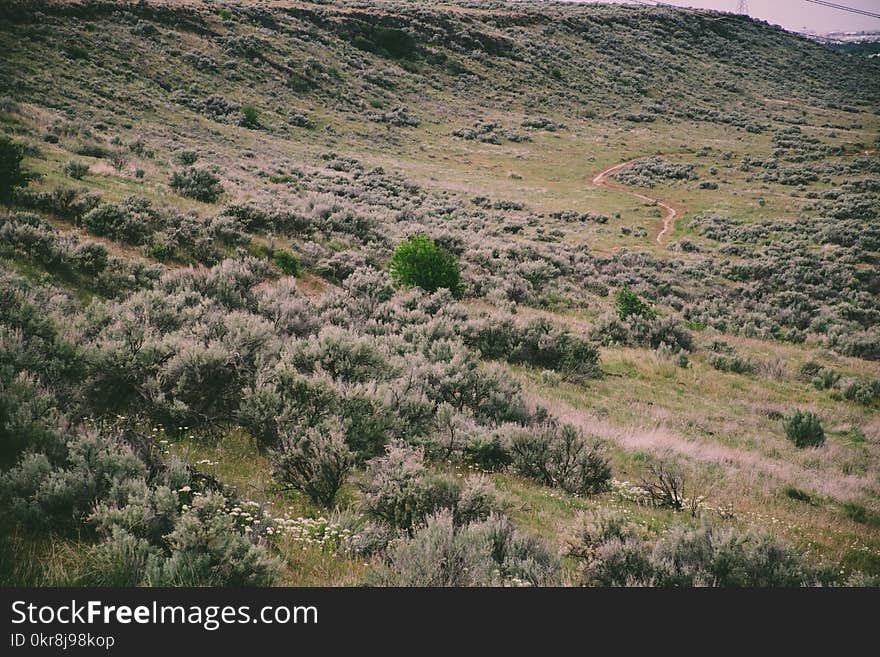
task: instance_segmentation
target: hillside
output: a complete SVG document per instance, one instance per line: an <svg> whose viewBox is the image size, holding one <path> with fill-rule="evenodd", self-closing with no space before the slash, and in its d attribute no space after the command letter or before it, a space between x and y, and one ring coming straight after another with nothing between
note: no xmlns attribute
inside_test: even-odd
<svg viewBox="0 0 880 657"><path fill-rule="evenodd" d="M0 127L21 148L30 181L8 193L0 210L0 488L4 584L551 584L766 585L876 583L880 568L880 61L858 59L743 16L659 7L485 2L445 3L149 0L134 2L8 1L0 11ZM411 286L391 264L416 234L428 237L415 276L442 259L460 272L460 284ZM462 570L433 571L425 554L462 554ZM749 576L718 571L728 552Z"/></svg>

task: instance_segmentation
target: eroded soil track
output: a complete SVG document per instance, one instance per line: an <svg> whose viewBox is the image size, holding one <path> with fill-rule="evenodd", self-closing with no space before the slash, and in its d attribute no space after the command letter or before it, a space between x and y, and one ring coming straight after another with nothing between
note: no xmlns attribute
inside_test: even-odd
<svg viewBox="0 0 880 657"><path fill-rule="evenodd" d="M613 166L597 174L592 180L593 185L599 187L605 187L622 191L645 202L652 203L664 209L666 214L663 218L661 227L656 237L657 244L661 244L674 227L675 219L680 215L680 210L668 202L632 190L622 184L613 181L608 178L613 175L630 167L637 162L645 158L637 158Z"/></svg>

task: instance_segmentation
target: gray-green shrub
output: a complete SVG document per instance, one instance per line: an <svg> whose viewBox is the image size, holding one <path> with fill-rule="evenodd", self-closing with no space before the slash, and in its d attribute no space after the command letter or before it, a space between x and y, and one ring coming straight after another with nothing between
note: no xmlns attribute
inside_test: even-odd
<svg viewBox="0 0 880 657"><path fill-rule="evenodd" d="M173 172L169 183L170 187L182 196L208 203L213 203L223 194L224 190L219 178L208 170L191 167L186 169Z"/></svg>
<svg viewBox="0 0 880 657"><path fill-rule="evenodd" d="M539 427L515 431L510 438L510 454L513 468L520 474L544 485L560 488L572 494L583 495L599 492L607 488L611 477L611 470L601 442L595 438L587 438L574 426L567 424L560 425L551 422Z"/></svg>
<svg viewBox="0 0 880 657"><path fill-rule="evenodd" d="M314 502L328 507L332 506L340 489L344 483L353 463L354 455L346 444L344 432L338 427L320 426L318 427L294 427L287 430L281 438L279 447L273 451L271 459L273 464L275 476L283 486L304 493Z"/></svg>

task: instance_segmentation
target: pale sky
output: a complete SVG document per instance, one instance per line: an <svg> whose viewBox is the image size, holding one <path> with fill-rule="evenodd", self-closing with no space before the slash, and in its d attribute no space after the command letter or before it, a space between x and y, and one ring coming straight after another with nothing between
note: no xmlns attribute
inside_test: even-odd
<svg viewBox="0 0 880 657"><path fill-rule="evenodd" d="M822 33L837 31L880 31L880 19L863 16L841 11L799 0L748 0L749 12L751 16L797 31L806 29ZM737 0L664 0L665 3L684 7L696 7L726 11L733 11L737 5ZM880 13L880 0L832 0L837 4ZM627 0L610 0L623 2Z"/></svg>

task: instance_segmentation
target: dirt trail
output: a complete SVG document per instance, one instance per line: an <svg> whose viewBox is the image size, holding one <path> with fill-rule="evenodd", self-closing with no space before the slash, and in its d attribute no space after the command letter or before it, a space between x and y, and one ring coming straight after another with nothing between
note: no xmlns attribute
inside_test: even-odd
<svg viewBox="0 0 880 657"><path fill-rule="evenodd" d="M592 180L593 185L599 187L605 187L622 191L643 201L655 204L665 210L666 214L662 221L662 227L656 238L657 244L662 244L663 238L674 228L674 222L679 214L679 210L668 202L633 191L621 184L609 180L610 176L626 169L644 158L635 158L635 159L615 165L597 174Z"/></svg>

